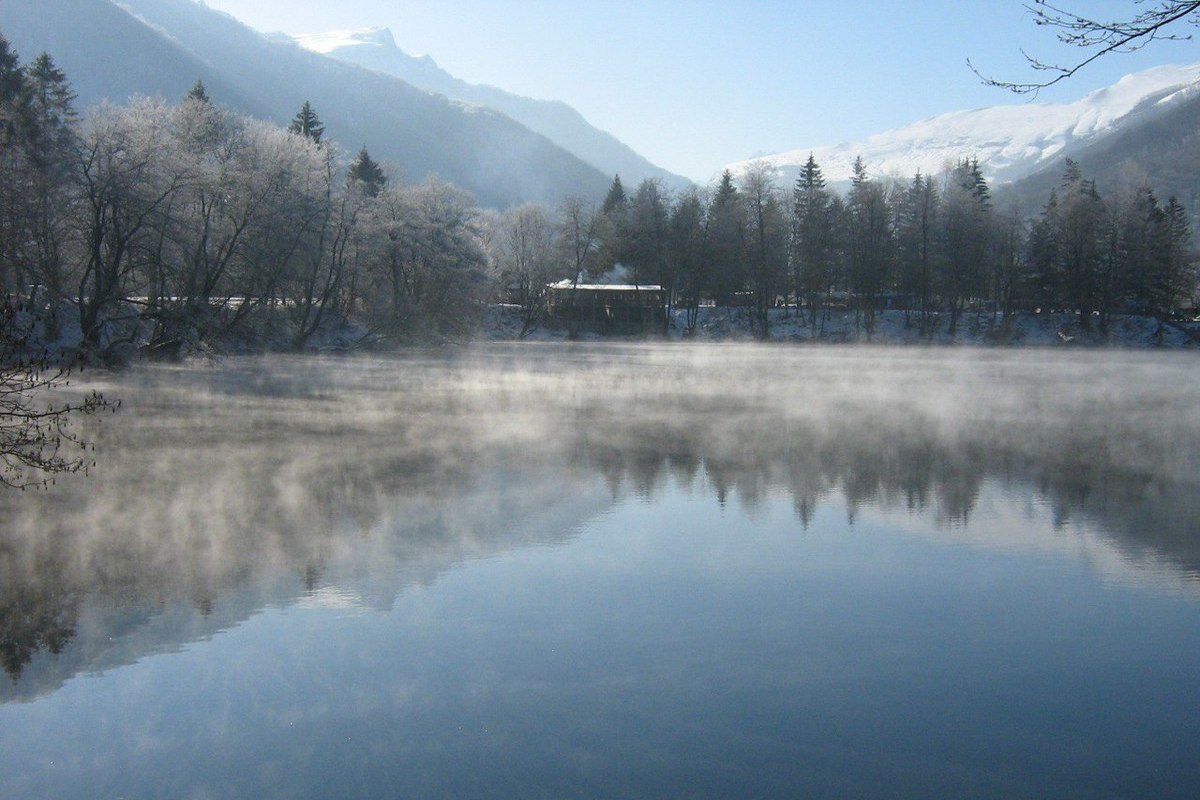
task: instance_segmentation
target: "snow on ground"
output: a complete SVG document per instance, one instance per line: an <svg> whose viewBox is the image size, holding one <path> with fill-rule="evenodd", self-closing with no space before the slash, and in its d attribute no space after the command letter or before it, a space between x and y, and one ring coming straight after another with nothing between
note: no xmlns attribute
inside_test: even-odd
<svg viewBox="0 0 1200 800"><path fill-rule="evenodd" d="M807 318L800 319L794 310L772 309L770 316L770 340L784 342L1034 346L1083 346L1187 348L1200 346L1200 325L1165 324L1152 317L1117 315L1110 317L1107 334L1100 333L1098 316L1088 331L1080 326L1078 316L1070 313L1018 314L1006 326L990 313L966 313L961 317L955 335L949 335L949 314L940 315L927 334L921 331L917 314L900 311L877 312L874 331L868 334L862 316L850 311L833 311L814 328ZM667 338L673 340L692 339L700 341L749 341L754 339L750 308L700 308L695 333L686 335L684 312L676 309ZM481 338L497 341L518 340L522 325L517 306L492 306L486 314ZM569 336L565 327L542 325L526 335L525 340L541 341L563 339ZM643 338L629 335L607 337L589 330L578 337L590 340Z"/></svg>

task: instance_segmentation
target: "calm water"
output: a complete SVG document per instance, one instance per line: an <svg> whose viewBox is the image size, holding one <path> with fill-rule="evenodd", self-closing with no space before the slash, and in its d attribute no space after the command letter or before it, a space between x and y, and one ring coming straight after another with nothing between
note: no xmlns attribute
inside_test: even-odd
<svg viewBox="0 0 1200 800"><path fill-rule="evenodd" d="M1200 795L1200 360L1192 354L961 350L527 345L377 359L231 359L218 365L144 368L109 380L104 392L124 399L121 415L89 424L100 464L90 477L62 480L49 494L0 494L0 798L34 798L1181 797Z"/></svg>

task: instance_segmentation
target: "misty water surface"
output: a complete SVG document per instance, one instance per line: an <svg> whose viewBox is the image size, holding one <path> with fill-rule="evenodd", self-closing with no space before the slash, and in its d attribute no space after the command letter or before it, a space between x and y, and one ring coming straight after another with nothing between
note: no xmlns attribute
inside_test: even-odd
<svg viewBox="0 0 1200 800"><path fill-rule="evenodd" d="M1200 499L1200 364L1191 353L528 344L426 353L397 358L262 358L178 367L141 367L101 387L124 402L119 416L87 423L99 460L92 476L68 478L46 494L0 494L0 797L684 797L754 796L1195 797L1200 790Z"/></svg>

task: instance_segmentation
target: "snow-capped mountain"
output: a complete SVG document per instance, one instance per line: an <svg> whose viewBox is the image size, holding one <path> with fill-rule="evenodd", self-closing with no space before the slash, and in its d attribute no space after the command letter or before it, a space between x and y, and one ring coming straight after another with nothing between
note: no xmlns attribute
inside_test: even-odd
<svg viewBox="0 0 1200 800"><path fill-rule="evenodd" d="M397 77L416 87L457 100L499 111L609 176L619 174L626 185L634 186L644 178L658 178L671 188L680 189L691 185L690 181L653 164L611 135L594 127L577 111L563 102L539 100L514 94L492 86L472 84L457 78L444 70L429 56L411 56L398 47L390 30L386 28L368 28L359 30L342 30L296 36L293 40L308 50ZM276 34L276 38L288 38L282 34Z"/></svg>
<svg viewBox="0 0 1200 800"><path fill-rule="evenodd" d="M784 184L793 182L811 152L829 183L849 182L855 158L861 155L870 175L910 178L917 172L935 175L964 157L977 158L985 175L996 185L1015 181L1065 157L1150 119L1200 94L1200 63L1188 65L1166 65L1125 76L1115 84L1093 92L1073 103L1026 103L950 112L856 141L830 146L805 147L756 159L775 166ZM735 175L746 168L750 160L728 165Z"/></svg>

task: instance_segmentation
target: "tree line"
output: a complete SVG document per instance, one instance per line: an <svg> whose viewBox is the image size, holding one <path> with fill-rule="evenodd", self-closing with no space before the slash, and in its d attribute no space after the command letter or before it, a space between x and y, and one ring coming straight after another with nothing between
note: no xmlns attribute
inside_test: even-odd
<svg viewBox="0 0 1200 800"><path fill-rule="evenodd" d="M659 285L686 328L695 328L703 304L745 306L758 336L767 337L776 307L821 330L833 309L853 309L869 334L881 309L900 308L926 333L947 320L951 335L967 310L989 310L1004 321L1020 310L1072 310L1084 325L1104 325L1115 311L1165 315L1191 302L1197 280L1187 213L1173 197L1163 202L1145 187L1105 196L1068 161L1062 183L1032 221L1011 207L998 207L976 161L964 159L939 176L915 175L909 182L872 178L859 158L847 193L834 192L811 156L793 187L781 190L769 165L756 163L736 178L727 170L714 187L673 194L651 179L627 193L618 175L602 203L572 196L553 209L531 203L499 213L481 210L467 192L434 178L408 184L373 160L364 145L353 158L326 139L317 110L305 102L286 129L220 108L199 81L179 103L141 97L124 105L100 104L79 117L68 80L45 53L25 66L0 38L0 293L68 312L58 325L77 325L83 351L102 359L125 345L169 353L215 341L304 348L337 321L352 318L384 340L467 338L498 291L520 304L525 331L543 322L547 284L562 278Z"/></svg>
<svg viewBox="0 0 1200 800"><path fill-rule="evenodd" d="M782 307L816 329L823 329L832 309L852 309L869 334L881 309L902 309L925 334L942 325L953 336L965 311L988 311L1005 323L1018 311L1071 311L1084 327L1106 327L1113 312L1166 316L1194 302L1197 276L1188 213L1174 197L1162 202L1149 187L1130 187L1105 198L1069 159L1061 182L1039 214L1029 220L1013 205L998 207L976 161L964 158L940 176L916 175L908 182L870 178L861 159L856 161L849 189L843 196L829 187L812 155L789 192L776 186L770 165L756 162L737 179L727 170L710 191L692 190L672 198L657 181L645 181L628 194L618 176L586 229L593 244L584 257L566 261L594 278L621 264L626 282L661 285L689 328L694 326L702 304L746 306L757 334L768 336L772 309ZM507 230L521 235L501 237L501 264L508 279L531 290L550 276L529 268L543 262L565 268L549 245L556 230L536 208L509 213ZM575 232L564 216L557 231L577 240ZM543 231L535 246L528 245L533 230Z"/></svg>
<svg viewBox="0 0 1200 800"><path fill-rule="evenodd" d="M201 81L178 103L140 97L124 105L99 104L80 119L68 80L46 53L24 66L0 37L0 236L0 293L48 308L72 308L62 326L78 324L84 352L103 358L121 345L149 342L150 349L170 349L214 340L244 341L248 332L300 349L333 320L352 317L366 321L378 336L457 336L486 297L488 256L484 216L468 193L434 178L411 184L392 183L364 147L353 160L323 138L324 124L307 101L286 129L223 109L212 101Z"/></svg>

